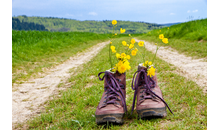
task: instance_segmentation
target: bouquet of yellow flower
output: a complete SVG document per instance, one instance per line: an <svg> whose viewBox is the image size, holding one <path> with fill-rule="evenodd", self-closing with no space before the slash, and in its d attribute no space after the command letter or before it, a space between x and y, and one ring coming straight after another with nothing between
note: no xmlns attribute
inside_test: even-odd
<svg viewBox="0 0 220 130"><path fill-rule="evenodd" d="M111 65L111 67L110 71L115 72L117 71L118 72L121 74L126 72L126 71L131 69L129 61L131 57L129 54L129 53L133 56L135 56L138 50L139 49L135 48L135 39L132 39L131 37L130 44L126 44L128 43L126 41L122 41L122 44L125 48L124 52L119 53L120 50L116 51L116 48L113 44L112 46L112 41L110 42L109 47L109 57ZM111 57L112 53L113 55L114 53L117 60L117 62L113 68L113 66ZM113 36L115 36L118 34L114 32L117 22L118 21L114 20L112 21L113 29ZM120 33L125 33L126 30L121 28L120 29ZM131 36L130 33L129 36Z"/></svg>
<svg viewBox="0 0 220 130"><path fill-rule="evenodd" d="M155 75L155 71L156 69L154 65L153 64L154 61L156 57L157 52L160 47L157 43L155 43L156 47L156 51L154 56L152 60L153 61L147 61L149 60L143 61L143 62L142 66L147 68L147 75L151 77ZM163 34L159 34L159 39L161 39L163 43L167 44L168 42L168 38L165 38ZM141 47L145 46L143 41L141 41L137 44ZM160 31L158 33L162 31L160 29ZM144 57L142 54L143 58L144 60ZM149 33L150 35L150 32Z"/></svg>

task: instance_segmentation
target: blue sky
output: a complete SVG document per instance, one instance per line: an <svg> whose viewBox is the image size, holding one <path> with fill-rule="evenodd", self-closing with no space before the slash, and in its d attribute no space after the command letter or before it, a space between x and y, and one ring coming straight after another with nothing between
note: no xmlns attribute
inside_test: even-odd
<svg viewBox="0 0 220 130"><path fill-rule="evenodd" d="M117 19L115 20L141 21L153 23L165 23L184 22L189 21L191 16L195 19L207 18L207 0L12 0L12 16L24 15L31 16L54 17L75 19L78 20L110 20Z"/></svg>

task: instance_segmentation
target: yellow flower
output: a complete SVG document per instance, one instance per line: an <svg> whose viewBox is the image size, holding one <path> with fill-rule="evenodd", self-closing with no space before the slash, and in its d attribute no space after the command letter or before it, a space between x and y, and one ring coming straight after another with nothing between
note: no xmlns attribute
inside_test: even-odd
<svg viewBox="0 0 220 130"><path fill-rule="evenodd" d="M118 53L116 53L116 57L119 58L120 58L120 54Z"/></svg>
<svg viewBox="0 0 220 130"><path fill-rule="evenodd" d="M134 44L130 44L129 46L129 50L130 49L134 47Z"/></svg>
<svg viewBox="0 0 220 130"><path fill-rule="evenodd" d="M115 72L116 71L116 67L113 67L112 71Z"/></svg>
<svg viewBox="0 0 220 130"><path fill-rule="evenodd" d="M126 54L125 53L121 53L121 57L124 58L126 57Z"/></svg>
<svg viewBox="0 0 220 130"><path fill-rule="evenodd" d="M120 60L117 65L118 66L120 66L124 63Z"/></svg>
<svg viewBox="0 0 220 130"><path fill-rule="evenodd" d="M144 66L147 66L148 62L149 61L145 61Z"/></svg>
<svg viewBox="0 0 220 130"><path fill-rule="evenodd" d="M135 49L136 53L138 50L136 47Z"/></svg>
<svg viewBox="0 0 220 130"><path fill-rule="evenodd" d="M126 46L129 47L128 43Z"/></svg>
<svg viewBox="0 0 220 130"><path fill-rule="evenodd" d="M131 69L130 65L127 65L126 69L127 67L127 70L129 70Z"/></svg>
<svg viewBox="0 0 220 130"><path fill-rule="evenodd" d="M124 63L125 67L126 65L126 70L130 70L130 68L131 68L129 64L131 64L126 60Z"/></svg>
<svg viewBox="0 0 220 130"><path fill-rule="evenodd" d="M158 31L161 32L161 30Z"/></svg>
<svg viewBox="0 0 220 130"><path fill-rule="evenodd" d="M123 33L127 30L120 28L120 32Z"/></svg>
<svg viewBox="0 0 220 130"><path fill-rule="evenodd" d="M116 50L114 49L111 51L114 53L116 53Z"/></svg>
<svg viewBox="0 0 220 130"><path fill-rule="evenodd" d="M117 33L114 34L117 35Z"/></svg>
<svg viewBox="0 0 220 130"><path fill-rule="evenodd" d="M129 36L131 36L130 33Z"/></svg>
<svg viewBox="0 0 220 130"><path fill-rule="evenodd" d="M149 34L151 33L150 31Z"/></svg>
<svg viewBox="0 0 220 130"><path fill-rule="evenodd" d="M137 52L138 51L132 50L131 53L132 56L135 56Z"/></svg>
<svg viewBox="0 0 220 130"><path fill-rule="evenodd" d="M114 20L112 22L113 25L117 24L117 22L118 21Z"/></svg>
<svg viewBox="0 0 220 130"><path fill-rule="evenodd" d="M125 47L127 45L126 41L122 41L122 43Z"/></svg>
<svg viewBox="0 0 220 130"><path fill-rule="evenodd" d="M129 60L130 59L130 55L128 55L125 57Z"/></svg>
<svg viewBox="0 0 220 130"><path fill-rule="evenodd" d="M154 44L157 45L157 43Z"/></svg>
<svg viewBox="0 0 220 130"><path fill-rule="evenodd" d="M122 74L123 73L126 71L126 66L127 65L123 64L119 66L118 67L118 72Z"/></svg>
<svg viewBox="0 0 220 130"><path fill-rule="evenodd" d="M111 50L115 50L115 46L111 46L111 48L110 46Z"/></svg>
<svg viewBox="0 0 220 130"><path fill-rule="evenodd" d="M164 38L162 39L163 43L167 44L168 43L168 39L166 38Z"/></svg>
<svg viewBox="0 0 220 130"><path fill-rule="evenodd" d="M170 27L166 28L169 29L169 28Z"/></svg>
<svg viewBox="0 0 220 130"><path fill-rule="evenodd" d="M164 37L163 33L162 35L161 33L159 36L160 39L163 39Z"/></svg>
<svg viewBox="0 0 220 130"><path fill-rule="evenodd" d="M153 64L152 63L151 60L148 64L149 66Z"/></svg>
<svg viewBox="0 0 220 130"><path fill-rule="evenodd" d="M152 65L151 68L148 70L147 75L148 76L152 77L153 76L155 75L155 69Z"/></svg>
<svg viewBox="0 0 220 130"><path fill-rule="evenodd" d="M112 44L112 42L109 43Z"/></svg>
<svg viewBox="0 0 220 130"><path fill-rule="evenodd" d="M141 40L138 44L139 46L143 46L144 44L143 40L142 42Z"/></svg>
<svg viewBox="0 0 220 130"><path fill-rule="evenodd" d="M131 39L131 43L134 44L135 43L135 39Z"/></svg>

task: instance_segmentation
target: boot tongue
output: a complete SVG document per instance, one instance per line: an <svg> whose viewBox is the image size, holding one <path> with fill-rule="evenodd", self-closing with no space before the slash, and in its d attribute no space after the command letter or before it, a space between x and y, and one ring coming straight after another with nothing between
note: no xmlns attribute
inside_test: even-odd
<svg viewBox="0 0 220 130"><path fill-rule="evenodd" d="M122 82L123 78L122 74L120 74L117 70L115 73L108 70L107 71L108 73L109 71L111 75L115 78L117 82L120 86L120 88L125 90L125 85L122 83L123 81ZM110 82L110 78L108 76L107 81Z"/></svg>

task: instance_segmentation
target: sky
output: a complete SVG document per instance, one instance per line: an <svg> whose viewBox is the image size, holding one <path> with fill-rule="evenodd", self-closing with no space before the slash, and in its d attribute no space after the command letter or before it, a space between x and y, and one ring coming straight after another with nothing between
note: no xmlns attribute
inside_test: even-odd
<svg viewBox="0 0 220 130"><path fill-rule="evenodd" d="M195 19L207 18L207 0L12 0L12 16L24 15L29 16L51 17L66 18L80 20L96 20L100 21L105 20L113 20L134 21L138 21L161 24L166 23L184 22Z"/></svg>

